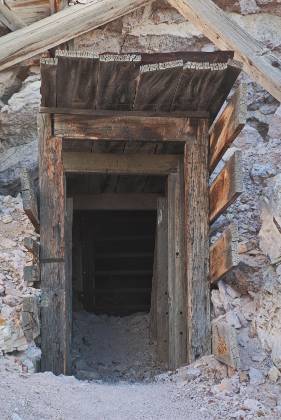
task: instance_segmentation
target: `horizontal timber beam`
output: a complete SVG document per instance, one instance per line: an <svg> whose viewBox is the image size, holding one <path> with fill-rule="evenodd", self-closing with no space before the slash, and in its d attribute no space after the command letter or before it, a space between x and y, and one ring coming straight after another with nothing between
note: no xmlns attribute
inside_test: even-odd
<svg viewBox="0 0 281 420"><path fill-rule="evenodd" d="M179 159L178 155L164 155L132 154L128 155L122 154L99 153L83 152L63 152L63 162L65 172L78 173L101 173L124 174L144 174L167 175L172 172L176 172L178 167Z"/></svg>
<svg viewBox="0 0 281 420"><path fill-rule="evenodd" d="M124 141L147 141L151 142L172 141L181 141L185 142L195 139L196 127L196 120L191 120L188 118L181 118L150 116L151 117L126 115L122 116L115 116L111 115L105 116L96 116L90 119L89 116L77 115L54 114L54 135L58 137L77 139L108 140L113 141L117 140Z"/></svg>
<svg viewBox="0 0 281 420"><path fill-rule="evenodd" d="M45 107L41 106L39 111L40 113L53 114L77 115L81 115L95 117L126 117L130 116L139 117L155 117L190 118L207 119L210 117L210 113L207 111L173 111L169 112L153 111L136 111L108 110L80 109L74 108L49 107Z"/></svg>
<svg viewBox="0 0 281 420"><path fill-rule="evenodd" d="M100 193L102 194L88 195L81 195L73 197L73 202L74 210L155 210L157 207L157 200L160 194L152 193L130 193L126 194L122 193Z"/></svg>
<svg viewBox="0 0 281 420"><path fill-rule="evenodd" d="M209 194L210 204L210 223L212 223L230 206L243 191L242 160L241 151L236 151L226 163L223 169L213 182L210 188Z"/></svg>
<svg viewBox="0 0 281 420"><path fill-rule="evenodd" d="M228 227L227 227L223 233L210 248L210 280L211 284L215 283L234 267L238 265L239 261L238 248L238 230L236 224L232 224Z"/></svg>
<svg viewBox="0 0 281 420"><path fill-rule="evenodd" d="M14 32L1 37L0 54L0 71L5 69L63 43L125 15L149 3L149 0L100 0L102 1L92 2L83 5L79 4L64 9L52 15Z"/></svg>
<svg viewBox="0 0 281 420"><path fill-rule="evenodd" d="M224 110L214 122L209 131L210 139L210 146L209 171L212 173L225 152L240 133L246 123L247 111L247 86L243 84L239 86L239 87Z"/></svg>
<svg viewBox="0 0 281 420"><path fill-rule="evenodd" d="M168 0L171 5L175 8L187 19L191 22L209 39L221 50L233 50L235 53L235 58L243 63L243 67L250 77L264 88L273 96L281 102L281 60L275 55L263 44L255 39L234 21L221 9L211 0Z"/></svg>

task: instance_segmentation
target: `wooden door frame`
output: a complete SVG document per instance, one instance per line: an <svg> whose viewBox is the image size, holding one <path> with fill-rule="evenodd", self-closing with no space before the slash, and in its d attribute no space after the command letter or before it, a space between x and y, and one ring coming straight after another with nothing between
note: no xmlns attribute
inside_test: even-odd
<svg viewBox="0 0 281 420"><path fill-rule="evenodd" d="M104 154L106 173L113 172L168 175L168 218L172 218L168 226L169 266L168 271L169 301L173 308L169 311L170 349L169 364L173 369L211 351L210 320L210 301L208 276L209 270L209 207L208 184L208 138L209 121L204 119L198 120L196 138L186 143L184 156L166 155L148 155L143 161L141 155L116 155ZM70 152L62 153L62 138L53 137L52 115L41 113L38 120L40 137L39 156L40 202L40 256L42 299L41 323L42 361L41 370L50 370L56 374L69 373L70 332L69 319L69 292L66 288L69 256L65 246L66 194L64 176L65 172L102 172L95 153ZM83 160L76 159L75 155L83 155ZM112 167L108 171L108 163ZM114 160L118 160L117 167Z"/></svg>

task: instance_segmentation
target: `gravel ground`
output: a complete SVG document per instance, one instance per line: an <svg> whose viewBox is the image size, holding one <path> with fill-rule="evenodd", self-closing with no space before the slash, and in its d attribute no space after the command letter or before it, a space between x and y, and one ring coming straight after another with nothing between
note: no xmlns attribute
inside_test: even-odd
<svg viewBox="0 0 281 420"><path fill-rule="evenodd" d="M0 403L1 411L0 416L1 420L33 420L54 419L59 420L118 419L122 420L143 419L194 419L214 419L212 413L206 413L204 407L196 400L189 399L183 388L170 383L142 384L100 384L80 381L72 377L56 377L50 373L36 374L27 377L11 374L0 374Z"/></svg>

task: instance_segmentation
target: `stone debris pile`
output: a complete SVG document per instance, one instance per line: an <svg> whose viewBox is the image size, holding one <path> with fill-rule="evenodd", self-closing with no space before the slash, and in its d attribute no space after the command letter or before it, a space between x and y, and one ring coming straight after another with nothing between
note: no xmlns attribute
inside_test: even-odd
<svg viewBox="0 0 281 420"><path fill-rule="evenodd" d="M39 307L40 291L26 285L23 276L24 266L29 263L32 264L32 255L30 255L23 245L24 238L29 236L36 238L33 227L24 213L20 196L14 198L10 196L0 196L0 355L9 355L16 360L22 361L22 366L26 363L25 368L34 369L35 367L30 362L30 357L35 363L40 355L39 349L36 350L35 341L39 336L40 332L39 315Z"/></svg>

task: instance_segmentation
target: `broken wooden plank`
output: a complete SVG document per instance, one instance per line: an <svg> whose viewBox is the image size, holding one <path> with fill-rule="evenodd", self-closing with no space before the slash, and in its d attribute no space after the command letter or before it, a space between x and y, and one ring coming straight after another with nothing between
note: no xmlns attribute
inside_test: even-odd
<svg viewBox="0 0 281 420"><path fill-rule="evenodd" d="M1 23L5 25L6 27L12 31L15 31L26 26L24 22L18 17L18 15L5 4L0 2L0 19Z"/></svg>
<svg viewBox="0 0 281 420"><path fill-rule="evenodd" d="M149 0L110 0L104 0L97 2L93 2L83 5L79 4L69 7L17 31L13 33L1 37L0 54L0 71L5 69L56 46L125 15L149 3Z"/></svg>
<svg viewBox="0 0 281 420"><path fill-rule="evenodd" d="M226 274L234 267L238 265L239 261L238 246L238 230L236 224L231 224L216 241L210 248L210 283L212 284L216 282Z"/></svg>
<svg viewBox="0 0 281 420"><path fill-rule="evenodd" d="M63 158L64 168L66 172L101 173L130 174L145 174L166 175L172 172L176 172L178 164L178 155L145 155L135 154L125 155L105 153L103 154L87 152L63 152Z"/></svg>
<svg viewBox="0 0 281 420"><path fill-rule="evenodd" d="M40 247L39 242L30 237L25 237L24 240L24 246L33 256L36 261L38 261L39 257L39 249Z"/></svg>
<svg viewBox="0 0 281 420"><path fill-rule="evenodd" d="M240 360L239 347L235 328L230 325L227 321L225 315L224 315L212 321L212 352L216 358L218 360L235 369L239 369L240 365Z"/></svg>
<svg viewBox="0 0 281 420"><path fill-rule="evenodd" d="M225 50L234 50L236 59L242 62L245 70L251 78L262 86L278 100L281 101L281 60L265 45L255 39L234 21L221 9L211 0L169 0L169 3L181 13L185 18L191 22L208 38L220 49Z"/></svg>
<svg viewBox="0 0 281 420"><path fill-rule="evenodd" d="M107 117L97 116L91 119L87 116L78 115L74 117L72 115L54 114L54 135L60 137L74 139L88 139L99 140L122 141L146 141L151 142L174 141L192 141L194 137L196 122L188 118L158 117L151 116L147 118L129 115L125 116L117 116L111 115Z"/></svg>
<svg viewBox="0 0 281 420"><path fill-rule="evenodd" d="M30 220L34 227L36 232L39 233L39 222L38 209L37 198L33 181L29 171L25 168L22 168L20 177L21 183L21 190L23 203L23 207L24 211Z"/></svg>
<svg viewBox="0 0 281 420"><path fill-rule="evenodd" d="M237 150L226 163L223 169L213 182L210 188L209 194L210 200L210 216L209 214L210 223L212 223L230 206L243 191L243 179L242 160L242 156L241 151Z"/></svg>
<svg viewBox="0 0 281 420"><path fill-rule="evenodd" d="M211 127L209 132L210 138L210 149L209 170L211 174L224 154L241 131L246 123L247 111L247 85L241 84L224 110L214 122Z"/></svg>
<svg viewBox="0 0 281 420"><path fill-rule="evenodd" d="M187 299L187 339L188 363L205 354L209 354L211 347L210 316L210 294L208 278L209 268L209 223L208 218L209 210L208 187L208 164L209 120L202 120L198 126L197 139L196 143L186 144L184 158L185 178L185 222L184 229L186 237L186 255L185 259L186 263Z"/></svg>
<svg viewBox="0 0 281 420"><path fill-rule="evenodd" d="M33 283L38 283L40 280L40 276L39 269L38 265L34 265L32 266L25 266L24 269L24 280L27 284L29 286L33 285Z"/></svg>

